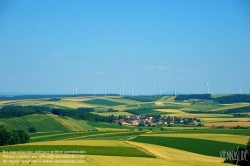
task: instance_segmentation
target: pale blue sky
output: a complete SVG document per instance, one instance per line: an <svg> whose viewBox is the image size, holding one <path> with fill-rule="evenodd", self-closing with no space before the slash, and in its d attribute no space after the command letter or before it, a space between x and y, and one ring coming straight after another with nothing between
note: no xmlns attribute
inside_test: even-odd
<svg viewBox="0 0 250 166"><path fill-rule="evenodd" d="M240 85L242 85L242 93L250 93L250 2L246 0L188 0L101 0L97 1L89 0L60 1L32 0L0 0L0 93L13 92L31 94L66 94L72 92L72 86L78 87L78 93L93 93L93 88L96 87L96 93L103 93L106 85L108 93L120 93L121 83L125 84L125 94L130 94L131 86L134 86L134 95L159 93L157 85L161 83L162 91L168 93L173 92L173 87L176 83L177 92L184 93L206 93L205 83L209 81L210 93L225 93L225 84L228 83L228 93L239 93Z"/></svg>

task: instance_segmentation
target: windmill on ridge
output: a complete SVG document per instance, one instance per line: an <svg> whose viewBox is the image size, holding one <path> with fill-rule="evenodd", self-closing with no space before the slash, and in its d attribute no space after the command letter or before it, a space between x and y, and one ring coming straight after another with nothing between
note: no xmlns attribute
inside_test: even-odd
<svg viewBox="0 0 250 166"><path fill-rule="evenodd" d="M207 94L209 94L209 86L208 81L205 85L207 86Z"/></svg>
<svg viewBox="0 0 250 166"><path fill-rule="evenodd" d="M161 97L161 84L158 84L159 90L159 94Z"/></svg>

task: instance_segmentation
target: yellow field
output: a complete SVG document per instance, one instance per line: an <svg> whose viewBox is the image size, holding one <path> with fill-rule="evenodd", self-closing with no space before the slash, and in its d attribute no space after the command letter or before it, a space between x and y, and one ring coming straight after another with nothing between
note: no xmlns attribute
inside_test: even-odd
<svg viewBox="0 0 250 166"><path fill-rule="evenodd" d="M225 107L214 108L216 109L212 109L209 111L217 111L230 109L243 107L250 106L250 103L239 103L235 104L218 104Z"/></svg>
<svg viewBox="0 0 250 166"><path fill-rule="evenodd" d="M205 118L204 116L203 120L206 122L238 122L236 121L241 122L247 122L248 121L249 123L250 119L250 118L232 118L234 117L230 118Z"/></svg>
<svg viewBox="0 0 250 166"><path fill-rule="evenodd" d="M67 154L55 154L61 158L54 159L40 159L39 157L42 155L49 155L45 153L41 154L27 153L24 155L36 156L36 159L31 159L31 157L24 159L27 163L18 163L12 164L3 162L4 158L3 157L4 154L1 151L0 156L1 165L6 166L12 165L15 166L24 166L29 165L42 166L46 165L51 166L57 165L70 166L80 165L89 166L123 166L127 165L132 166L152 166L150 165L164 166L168 165L175 166L191 166L195 165L204 166L226 166L229 164L223 164L219 158L214 157L210 157L197 154L179 150L153 145L141 143L130 142L130 144L134 144L134 145L142 147L148 151L158 156L158 158L154 158L132 157L110 156L90 155L80 155L76 160L80 162L79 164L75 163L74 164L70 163L62 163L64 161L71 160L65 157L70 156ZM61 160L60 164L48 163L30 163L34 160L42 162L50 161L52 162L56 160ZM21 156L21 154L16 154L16 156Z"/></svg>
<svg viewBox="0 0 250 166"><path fill-rule="evenodd" d="M82 97L76 97L72 98L64 98L61 100L73 101L80 102L89 100L92 98Z"/></svg>
<svg viewBox="0 0 250 166"><path fill-rule="evenodd" d="M160 162L159 163L155 163L152 165L185 165L183 166L192 165L205 165L203 166L210 165L224 165L222 164L221 163L221 159L216 157L212 157L198 154L180 150L166 147L150 144L135 142L129 141L125 141L135 146L140 147L153 154L159 158L160 159L156 159ZM163 164L159 161L164 160ZM147 165L151 165L149 164L147 163Z"/></svg>
<svg viewBox="0 0 250 166"><path fill-rule="evenodd" d="M239 125L242 126L248 126L246 127L250 126L250 122L218 122L214 123L204 123L205 126L209 126L210 127L214 125L215 126L222 126L231 127L235 127Z"/></svg>
<svg viewBox="0 0 250 166"><path fill-rule="evenodd" d="M80 126L77 124L72 122L68 119L65 119L53 114L47 114L47 115L52 117L60 123L69 129L73 131L75 131L86 130L84 129Z"/></svg>
<svg viewBox="0 0 250 166"><path fill-rule="evenodd" d="M172 133L164 134L152 134L154 133L150 134L142 135L143 136L155 136L168 137L172 137L189 138L194 138L198 139L211 140L223 142L227 142L240 144L245 145L249 138L249 136L236 135L228 134L200 134L194 133L196 134L170 134Z"/></svg>
<svg viewBox="0 0 250 166"><path fill-rule="evenodd" d="M128 145L122 141L114 140L65 140L66 141L62 140L58 141L54 141L40 142L30 143L22 144L18 144L22 146L25 145L25 146L28 145L71 145L88 146L110 146L123 147L127 147Z"/></svg>
<svg viewBox="0 0 250 166"><path fill-rule="evenodd" d="M165 105L170 104L181 105L185 106L186 105L190 105L190 103L176 102L164 102Z"/></svg>
<svg viewBox="0 0 250 166"><path fill-rule="evenodd" d="M163 102L155 102L155 105L158 106L164 106Z"/></svg>
<svg viewBox="0 0 250 166"><path fill-rule="evenodd" d="M172 114L169 116L175 116L185 118L201 118L205 120L205 118L210 120L213 119L220 119L216 117L234 117L232 116L234 115L224 114L198 114L180 113L178 114ZM230 119L228 118L219 118L222 119ZM231 118L233 119L235 118Z"/></svg>
<svg viewBox="0 0 250 166"><path fill-rule="evenodd" d="M100 131L129 131L129 129L125 129L113 128L100 128L96 127L97 130ZM131 128L132 128L132 127L131 126Z"/></svg>
<svg viewBox="0 0 250 166"><path fill-rule="evenodd" d="M174 109L155 109L155 111L157 111L167 113L171 113L182 114L186 114L184 112Z"/></svg>
<svg viewBox="0 0 250 166"><path fill-rule="evenodd" d="M94 114L97 114L102 116L106 116L115 115L113 116L125 115L129 116L133 115L133 114L126 112L120 111L118 112L106 112L98 113L94 112Z"/></svg>

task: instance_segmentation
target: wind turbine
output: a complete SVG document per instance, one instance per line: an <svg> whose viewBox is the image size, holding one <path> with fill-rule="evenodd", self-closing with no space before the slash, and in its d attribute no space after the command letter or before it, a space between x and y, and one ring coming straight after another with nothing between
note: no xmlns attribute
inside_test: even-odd
<svg viewBox="0 0 250 166"><path fill-rule="evenodd" d="M209 94L209 86L208 81L205 85L207 86L207 94Z"/></svg>
<svg viewBox="0 0 250 166"><path fill-rule="evenodd" d="M75 88L76 92L75 96L77 96L77 88Z"/></svg>
<svg viewBox="0 0 250 166"><path fill-rule="evenodd" d="M159 89L159 93L161 97L161 84L158 84Z"/></svg>

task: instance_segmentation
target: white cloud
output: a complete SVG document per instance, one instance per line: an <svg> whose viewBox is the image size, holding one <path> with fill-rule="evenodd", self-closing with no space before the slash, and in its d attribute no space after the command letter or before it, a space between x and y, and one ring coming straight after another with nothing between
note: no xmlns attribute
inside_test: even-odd
<svg viewBox="0 0 250 166"><path fill-rule="evenodd" d="M171 68L164 66L150 66L149 69L155 70L153 69L160 70L169 70Z"/></svg>

